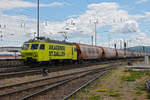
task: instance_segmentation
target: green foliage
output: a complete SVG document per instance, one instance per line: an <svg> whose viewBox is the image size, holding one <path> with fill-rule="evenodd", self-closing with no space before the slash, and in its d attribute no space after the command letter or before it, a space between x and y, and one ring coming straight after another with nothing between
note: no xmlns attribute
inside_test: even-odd
<svg viewBox="0 0 150 100"><path fill-rule="evenodd" d="M119 88L123 88L123 86L119 86Z"/></svg>
<svg viewBox="0 0 150 100"><path fill-rule="evenodd" d="M139 90L146 90L146 88L144 84L139 84L141 85L137 85L136 88Z"/></svg>
<svg viewBox="0 0 150 100"><path fill-rule="evenodd" d="M137 100L137 98L133 98L133 100Z"/></svg>
<svg viewBox="0 0 150 100"><path fill-rule="evenodd" d="M118 90L110 90L109 92L109 96L116 97L120 97L121 95Z"/></svg>
<svg viewBox="0 0 150 100"><path fill-rule="evenodd" d="M121 80L126 81L135 81L135 78L134 77L126 76L128 77L123 76L121 79Z"/></svg>
<svg viewBox="0 0 150 100"><path fill-rule="evenodd" d="M147 93L147 98L150 99L150 92Z"/></svg>
<svg viewBox="0 0 150 100"><path fill-rule="evenodd" d="M122 75L121 80L126 81L136 81L136 79L141 78L141 76L145 75L145 72L130 72L130 76L123 76Z"/></svg>
<svg viewBox="0 0 150 100"><path fill-rule="evenodd" d="M150 73L148 72L146 72L145 75L150 76Z"/></svg>
<svg viewBox="0 0 150 100"><path fill-rule="evenodd" d="M135 90L136 90L135 94L139 96L143 94L143 92L141 91L146 90L146 88L144 84L137 84Z"/></svg>
<svg viewBox="0 0 150 100"><path fill-rule="evenodd" d="M144 94L140 91L137 91L136 93L137 95L141 95Z"/></svg>
<svg viewBox="0 0 150 100"><path fill-rule="evenodd" d="M110 92L109 95L113 97L120 97L121 96L120 93L114 93Z"/></svg>
<svg viewBox="0 0 150 100"><path fill-rule="evenodd" d="M89 90L85 88L80 90L82 91L82 92L87 94L89 91Z"/></svg>
<svg viewBox="0 0 150 100"><path fill-rule="evenodd" d="M88 98L88 100L101 100L101 97L94 94L90 94Z"/></svg>

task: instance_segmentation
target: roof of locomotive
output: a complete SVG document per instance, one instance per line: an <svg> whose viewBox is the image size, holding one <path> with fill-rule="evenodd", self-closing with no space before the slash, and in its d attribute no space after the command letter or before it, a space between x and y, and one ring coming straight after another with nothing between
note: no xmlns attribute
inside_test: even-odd
<svg viewBox="0 0 150 100"><path fill-rule="evenodd" d="M31 39L25 42L26 43L37 42L50 43L55 43L68 45L72 45L72 43L66 42L64 41L52 40L48 38L42 37L38 38L40 39Z"/></svg>

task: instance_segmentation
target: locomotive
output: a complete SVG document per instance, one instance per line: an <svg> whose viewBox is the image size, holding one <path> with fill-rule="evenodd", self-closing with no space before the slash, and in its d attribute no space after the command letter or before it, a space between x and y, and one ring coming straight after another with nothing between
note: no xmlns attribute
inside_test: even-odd
<svg viewBox="0 0 150 100"><path fill-rule="evenodd" d="M99 46L88 45L86 44L72 43L61 41L52 40L48 38L40 38L36 40L34 39L30 40L24 43L21 52L21 58L26 62L54 62L65 61L69 61L78 62L88 60L100 60L98 61L105 59L118 59L125 58L138 57L142 57L146 55L150 56L149 55L149 54L142 53L125 50L121 50L112 48L108 48Z"/></svg>
<svg viewBox="0 0 150 100"><path fill-rule="evenodd" d="M69 43L58 41L42 38L43 39L35 40L31 40L24 43L21 51L21 56L24 61L29 62L27 61L38 62L43 62L52 61L56 60L54 61L65 60L71 60L76 61L77 59L77 50L75 46L70 43Z"/></svg>

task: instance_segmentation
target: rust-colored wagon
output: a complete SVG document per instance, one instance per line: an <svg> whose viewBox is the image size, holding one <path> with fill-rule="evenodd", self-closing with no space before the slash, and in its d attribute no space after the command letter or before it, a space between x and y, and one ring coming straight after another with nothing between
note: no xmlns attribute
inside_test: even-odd
<svg viewBox="0 0 150 100"><path fill-rule="evenodd" d="M89 45L83 44L73 43L73 45L75 45L77 49L78 53L78 59L98 59L102 58L103 52L103 48L96 46Z"/></svg>

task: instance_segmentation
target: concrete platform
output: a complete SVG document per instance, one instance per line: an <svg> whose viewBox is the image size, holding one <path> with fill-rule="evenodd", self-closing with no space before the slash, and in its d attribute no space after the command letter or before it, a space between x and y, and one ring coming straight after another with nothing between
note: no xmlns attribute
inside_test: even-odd
<svg viewBox="0 0 150 100"><path fill-rule="evenodd" d="M139 65L126 66L126 71L150 71L150 64L137 64Z"/></svg>

